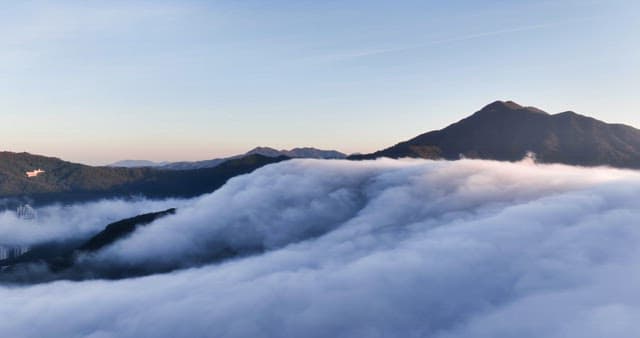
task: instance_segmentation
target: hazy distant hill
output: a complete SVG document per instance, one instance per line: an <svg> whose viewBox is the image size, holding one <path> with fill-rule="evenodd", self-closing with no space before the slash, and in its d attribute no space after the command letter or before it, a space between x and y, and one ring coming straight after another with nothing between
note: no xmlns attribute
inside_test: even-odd
<svg viewBox="0 0 640 338"><path fill-rule="evenodd" d="M179 162L175 162L169 163L160 167L160 169L165 170L187 170L207 168L212 168L217 166L227 161L239 158L244 155L238 155L225 158L220 158L208 160L188 162L189 161Z"/></svg>
<svg viewBox="0 0 640 338"><path fill-rule="evenodd" d="M234 159L214 168L169 171L146 167L137 168L95 167L65 161L55 158L23 153L0 152L0 198L27 198L36 204L64 201L80 201L105 197L141 195L151 197L190 197L213 191L222 185L231 177L250 172L264 165L288 159L288 157L270 157L259 155L251 155ZM27 177L26 173L38 169L44 171L35 177Z"/></svg>
<svg viewBox="0 0 640 338"><path fill-rule="evenodd" d="M332 150L324 150L308 147L300 148L296 148L289 150L278 150L268 147L257 147L244 154L223 158L190 162L174 162L160 167L161 169L174 170L182 170L206 168L210 168L215 167L227 161L249 155L260 155L270 157L276 157L285 156L291 158L304 158L327 159L342 159L347 157L347 155L338 151Z"/></svg>
<svg viewBox="0 0 640 338"><path fill-rule="evenodd" d="M113 167L123 167L127 168L146 167L156 167L163 166L168 164L170 163L165 161L163 162L157 162L145 160L123 160L108 165L106 166Z"/></svg>
<svg viewBox="0 0 640 338"><path fill-rule="evenodd" d="M347 155L338 151L332 150L324 150L308 147L294 148L290 150L277 150L273 148L267 147L257 147L250 151L245 154L258 154L266 156L274 157L281 156L285 156L293 158L303 158L326 159L342 159L347 157Z"/></svg>
<svg viewBox="0 0 640 338"><path fill-rule="evenodd" d="M610 124L585 116L570 111L552 115L534 107L524 107L510 101L495 101L470 116L441 130L431 131L399 144L371 154L350 156L351 159L368 159L380 157L389 157L393 158L408 157L456 159L463 157L514 161L523 158L528 151L535 152L538 160L542 162L589 166L604 165L619 167L640 168L640 130L621 124Z"/></svg>

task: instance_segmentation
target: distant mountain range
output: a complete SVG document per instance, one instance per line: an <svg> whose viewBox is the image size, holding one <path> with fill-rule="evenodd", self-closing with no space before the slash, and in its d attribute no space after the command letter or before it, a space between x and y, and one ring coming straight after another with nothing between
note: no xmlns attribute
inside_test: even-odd
<svg viewBox="0 0 640 338"><path fill-rule="evenodd" d="M191 197L213 191L224 184L228 179L237 175L248 173L264 165L290 159L286 157L270 157L254 154L227 161L217 167L192 170L162 170L147 167L133 168L95 167L64 161L57 158L34 155L27 153L0 152L0 195L4 207L15 207L16 203L28 202L36 205L54 202L75 202L110 197L144 196L154 198L177 197ZM38 172L38 176L28 177L27 172Z"/></svg>
<svg viewBox="0 0 640 338"><path fill-rule="evenodd" d="M552 115L533 107L525 107L510 101L495 101L470 116L443 129L425 133L409 140L370 154L352 155L346 158L353 160L371 159L381 157L399 158L404 157L439 159L479 158L506 161L519 161L529 152L534 152L539 162L589 166L605 165L626 168L640 168L640 130L621 124L610 124L569 111ZM68 162L55 158L22 153L0 152L0 207L16 207L6 201L25 200L33 204L81 201L109 197L145 196L154 198L177 197L191 197L214 191L232 177L250 172L264 165L293 158L341 159L347 156L337 151L311 148L297 148L285 151L260 146L242 155L196 162L179 162L162 165L152 162L126 161L119 164L129 167L96 167Z"/></svg>
<svg viewBox="0 0 640 338"><path fill-rule="evenodd" d="M170 162L163 161L165 162L157 162L145 160L123 160L107 165L109 167L123 167L127 168L148 167L158 167L166 165L170 163Z"/></svg>
<svg viewBox="0 0 640 338"><path fill-rule="evenodd" d="M269 157L279 157L283 156L291 158L304 158L327 159L343 159L347 157L347 155L338 151L332 150L324 150L308 147L300 148L296 148L289 150L278 150L268 147L257 147L244 154L224 158L220 158L208 160L189 162L176 162L167 164L159 167L160 169L173 170L185 170L207 168L213 168L227 161L251 155L259 155Z"/></svg>
<svg viewBox="0 0 640 338"><path fill-rule="evenodd" d="M604 165L627 168L640 168L640 130L621 124L610 124L569 111L552 115L533 107L524 107L511 101L495 101L472 115L443 129L425 133L409 140L370 154L349 156L353 160L371 159L381 157L399 158L406 157L437 159L458 159L462 157L506 161L516 161L521 159L529 152L534 152L538 161L546 163L560 163L585 166L595 166Z"/></svg>
<svg viewBox="0 0 640 338"><path fill-rule="evenodd" d="M346 158L345 154L331 150L321 150L313 148L297 148L290 150L278 150L266 147L258 147L244 154L221 159L193 162L162 163L140 160L128 160L117 162L109 166L96 167L69 162L56 158L23 153L0 152L0 198L1 208L13 207L26 202L38 205L53 202L68 202L83 201L111 197L144 196L154 198L177 197L191 197L214 191L232 177L250 172L264 165L292 158Z"/></svg>
<svg viewBox="0 0 640 338"><path fill-rule="evenodd" d="M246 153L246 155L254 154L258 154L272 157L285 156L293 158L303 158L326 159L342 159L347 157L347 155L341 152L334 150L325 150L309 147L304 147L294 148L290 150L277 150L272 148L266 147L258 147Z"/></svg>

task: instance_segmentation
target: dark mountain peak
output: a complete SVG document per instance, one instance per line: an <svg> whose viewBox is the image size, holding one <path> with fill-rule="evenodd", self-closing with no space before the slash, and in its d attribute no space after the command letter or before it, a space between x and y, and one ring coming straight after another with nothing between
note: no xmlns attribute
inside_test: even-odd
<svg viewBox="0 0 640 338"><path fill-rule="evenodd" d="M476 112L476 114L484 115L489 114L495 113L504 114L514 112L521 112L543 114L547 115L549 114L539 108L529 106L525 107L513 101L502 101L498 100L491 103L482 108L480 111Z"/></svg>
<svg viewBox="0 0 640 338"><path fill-rule="evenodd" d="M524 107L512 101L505 101L497 100L487 105L481 109L481 111L492 110L506 110L504 109L512 110L516 110L523 109Z"/></svg>
<svg viewBox="0 0 640 338"><path fill-rule="evenodd" d="M282 151L269 147L262 146L258 146L244 154L247 155L259 154L264 156L275 157L282 155Z"/></svg>
<svg viewBox="0 0 640 338"><path fill-rule="evenodd" d="M604 165L629 168L640 168L640 131L632 127L618 124L609 124L593 118L568 111L552 115L533 107L522 106L511 101L496 101L486 106L471 116L440 130L428 132L375 153L349 157L353 159L370 159L380 157L390 157L394 158L411 157L454 160L462 157L467 158L489 159L505 161L519 161L529 152L534 152L539 162L589 166Z"/></svg>

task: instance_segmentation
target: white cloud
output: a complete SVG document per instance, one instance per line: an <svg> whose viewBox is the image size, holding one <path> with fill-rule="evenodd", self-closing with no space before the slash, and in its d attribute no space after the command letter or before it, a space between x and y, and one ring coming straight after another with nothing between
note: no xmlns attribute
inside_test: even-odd
<svg viewBox="0 0 640 338"><path fill-rule="evenodd" d="M141 278L115 281L58 282L26 287L0 288L0 336L170 337L283 337L470 337L630 337L638 331L640 297L636 291L640 275L635 268L640 262L640 229L634 224L640 213L640 172L622 170L468 160L449 162L383 160L367 162L295 160L264 167L249 175L235 178L218 191L135 233L131 238L102 252L100 258L115 264L174 264L195 259L220 246L242 247L262 245L268 252L215 265Z"/></svg>
<svg viewBox="0 0 640 338"><path fill-rule="evenodd" d="M35 220L19 218L14 210L6 210L0 213L0 246L28 246L53 241L61 241L74 238L81 238L90 236L104 229L107 224L123 219L150 212L165 210L169 208L180 207L192 204L194 200L186 200L172 199L155 201L142 199L126 200L113 200L94 202L70 205L53 205L37 209L38 216Z"/></svg>

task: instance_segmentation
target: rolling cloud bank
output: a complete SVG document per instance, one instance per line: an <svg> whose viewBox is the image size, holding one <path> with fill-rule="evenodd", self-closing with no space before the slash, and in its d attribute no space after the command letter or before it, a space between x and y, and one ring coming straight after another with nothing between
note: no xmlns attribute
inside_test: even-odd
<svg viewBox="0 0 640 338"><path fill-rule="evenodd" d="M89 269L127 269L160 274L117 280L58 281L34 285L0 285L0 337L20 337L322 337L630 337L640 330L640 296L638 292L640 255L640 171L533 164L530 160L514 163L475 160L445 161L407 160L348 161L294 160L263 167L248 175L236 177L214 193L190 200L150 201L109 201L65 207L42 208L37 221L19 220L10 212L0 214L0 237L5 245L30 245L48 241L63 241L94 234L111 221L149 211L178 207L178 212L136 230L132 235L97 252L78 257L79 264Z"/></svg>

